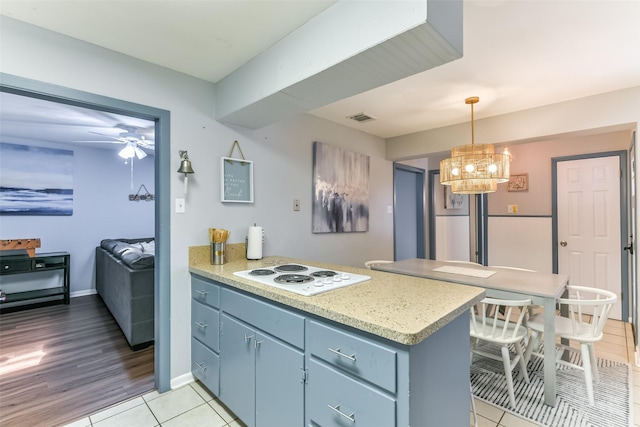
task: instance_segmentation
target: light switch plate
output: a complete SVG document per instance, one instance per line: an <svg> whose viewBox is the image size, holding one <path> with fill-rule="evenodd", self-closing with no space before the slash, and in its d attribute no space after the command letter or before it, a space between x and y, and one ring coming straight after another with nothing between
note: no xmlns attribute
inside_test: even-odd
<svg viewBox="0 0 640 427"><path fill-rule="evenodd" d="M175 212L178 213L185 213L186 208L185 207L185 199L183 198L176 198L175 201Z"/></svg>
<svg viewBox="0 0 640 427"><path fill-rule="evenodd" d="M507 210L508 213L511 214L517 214L518 209L518 205L508 205Z"/></svg>
<svg viewBox="0 0 640 427"><path fill-rule="evenodd" d="M296 211L300 211L300 200L298 199L294 199L293 204L293 210Z"/></svg>

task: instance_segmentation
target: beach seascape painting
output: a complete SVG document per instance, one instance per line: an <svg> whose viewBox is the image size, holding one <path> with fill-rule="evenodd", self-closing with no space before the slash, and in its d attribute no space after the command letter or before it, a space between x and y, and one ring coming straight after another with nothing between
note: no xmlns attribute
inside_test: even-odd
<svg viewBox="0 0 640 427"><path fill-rule="evenodd" d="M313 233L327 233L360 232L368 231L369 223L369 168L370 160L369 156L319 142L314 142L313 149L313 190L312 229Z"/></svg>
<svg viewBox="0 0 640 427"><path fill-rule="evenodd" d="M0 141L0 215L73 215L73 151L6 143Z"/></svg>

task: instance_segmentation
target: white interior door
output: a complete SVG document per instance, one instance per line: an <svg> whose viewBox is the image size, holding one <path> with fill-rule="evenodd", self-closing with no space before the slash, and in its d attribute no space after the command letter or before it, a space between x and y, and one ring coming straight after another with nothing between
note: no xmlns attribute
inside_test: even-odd
<svg viewBox="0 0 640 427"><path fill-rule="evenodd" d="M621 255L620 228L620 175L619 156L610 156L557 162L558 243L558 273L568 274L570 284L601 288L618 294L618 302L611 311L610 318L621 319Z"/></svg>

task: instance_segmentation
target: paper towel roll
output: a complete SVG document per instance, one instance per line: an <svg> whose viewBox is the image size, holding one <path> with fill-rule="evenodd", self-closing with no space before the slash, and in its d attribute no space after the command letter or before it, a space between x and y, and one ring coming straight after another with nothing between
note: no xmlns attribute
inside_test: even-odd
<svg viewBox="0 0 640 427"><path fill-rule="evenodd" d="M259 226L252 226L248 228L247 245L247 259L253 260L262 259L262 248L263 232L263 228Z"/></svg>

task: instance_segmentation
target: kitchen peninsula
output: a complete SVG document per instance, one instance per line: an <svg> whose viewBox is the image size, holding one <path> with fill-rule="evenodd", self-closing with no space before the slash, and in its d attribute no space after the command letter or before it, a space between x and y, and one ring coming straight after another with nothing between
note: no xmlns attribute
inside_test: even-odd
<svg viewBox="0 0 640 427"><path fill-rule="evenodd" d="M484 289L426 279L281 257L268 257L259 261L233 260L222 265L211 265L207 256L194 256L198 251L190 251L190 271L192 275L192 374L249 426L273 425L294 426L417 426L466 425L469 420L469 307L484 296ZM371 280L310 297L303 296L236 276L233 272L272 267L277 263L294 263L370 276Z"/></svg>

